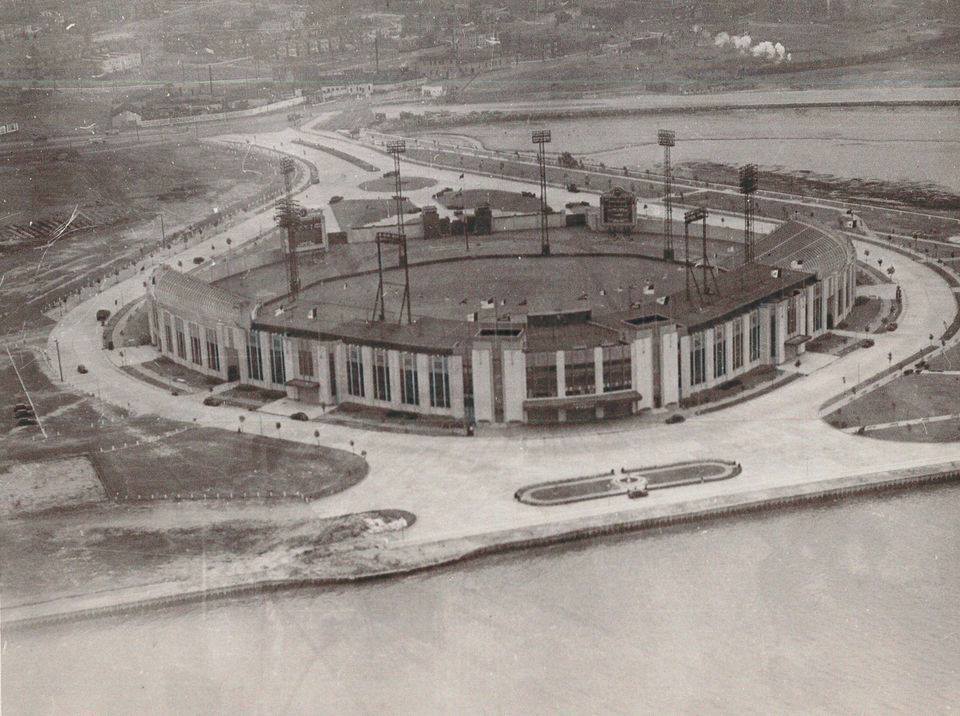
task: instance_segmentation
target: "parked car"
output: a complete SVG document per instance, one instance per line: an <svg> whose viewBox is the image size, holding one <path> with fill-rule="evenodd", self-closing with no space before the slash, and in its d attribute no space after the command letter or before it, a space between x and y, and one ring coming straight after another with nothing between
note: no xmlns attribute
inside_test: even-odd
<svg viewBox="0 0 960 716"><path fill-rule="evenodd" d="M201 256L197 256L193 258L193 263L197 265L201 264L203 263L205 259Z"/></svg>
<svg viewBox="0 0 960 716"><path fill-rule="evenodd" d="M309 419L306 413L302 412L295 412L290 416L292 420L303 421L308 421Z"/></svg>
<svg viewBox="0 0 960 716"><path fill-rule="evenodd" d="M96 313L96 320L102 323L109 319L111 314L110 310L106 309L99 309Z"/></svg>
<svg viewBox="0 0 960 716"><path fill-rule="evenodd" d="M86 374L88 373L88 369L82 364L78 364L77 369L78 373L82 374Z"/></svg>
<svg viewBox="0 0 960 716"><path fill-rule="evenodd" d="M525 190L520 193L524 197L531 198L535 198L536 196L533 192L527 191Z"/></svg>
<svg viewBox="0 0 960 716"><path fill-rule="evenodd" d="M685 420L684 416L679 414L673 414L666 419L665 424L676 424L684 422Z"/></svg>
<svg viewBox="0 0 960 716"><path fill-rule="evenodd" d="M336 195L332 197L331 198L329 202L331 205L339 202L343 200L343 196Z"/></svg>
<svg viewBox="0 0 960 716"><path fill-rule="evenodd" d="M219 406L223 404L223 400L217 397L213 396L208 396L203 400L203 404L207 406Z"/></svg>

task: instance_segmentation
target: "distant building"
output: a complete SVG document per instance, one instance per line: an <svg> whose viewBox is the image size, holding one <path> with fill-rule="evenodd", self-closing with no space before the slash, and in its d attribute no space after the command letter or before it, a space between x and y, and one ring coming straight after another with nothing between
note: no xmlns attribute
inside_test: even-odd
<svg viewBox="0 0 960 716"><path fill-rule="evenodd" d="M111 74L124 71L135 68L140 67L142 63L142 57L140 52L131 52L129 53L111 53L100 60L100 69L103 74Z"/></svg>
<svg viewBox="0 0 960 716"><path fill-rule="evenodd" d="M420 88L421 92L421 96L425 97L436 98L443 97L446 93L446 88L442 85L422 85Z"/></svg>

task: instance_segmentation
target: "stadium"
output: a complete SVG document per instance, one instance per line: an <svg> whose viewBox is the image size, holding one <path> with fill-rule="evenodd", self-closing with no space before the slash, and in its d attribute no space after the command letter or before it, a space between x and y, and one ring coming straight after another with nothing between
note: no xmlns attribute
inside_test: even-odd
<svg viewBox="0 0 960 716"><path fill-rule="evenodd" d="M443 203L329 236L299 255L298 286L290 292L288 251L281 245L259 253L243 252L186 273L161 266L147 283L152 344L172 361L212 377L282 393L306 405L380 411L475 424L587 422L713 401L720 388L798 361L807 342L843 321L855 302L856 254L850 240L832 230L789 220L754 238L749 253L741 233L703 221L702 237L685 241L656 232L637 213L637 198L616 187L600 197L600 206L568 205L568 210L541 215L491 212L487 205L449 215ZM681 238L689 227L680 221L671 234Z"/></svg>

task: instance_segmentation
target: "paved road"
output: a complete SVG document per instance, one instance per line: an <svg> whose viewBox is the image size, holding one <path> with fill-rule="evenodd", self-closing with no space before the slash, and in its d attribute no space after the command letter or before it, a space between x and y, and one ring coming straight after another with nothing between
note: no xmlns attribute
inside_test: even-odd
<svg viewBox="0 0 960 716"><path fill-rule="evenodd" d="M877 337L874 348L857 351L769 394L732 408L689 420L683 425L636 428L613 424L597 426L596 431L531 431L527 437L466 438L414 436L359 430L347 427L282 420L281 434L288 439L314 444L313 431L319 429L322 444L349 450L351 441L368 454L370 477L344 493L311 504L317 516L384 507L406 508L419 516L406 541L425 541L628 509L642 511L654 505L745 490L960 459L960 445L879 442L832 429L817 417L821 403L847 386L887 368L889 351L897 361L929 343L928 334L940 334L944 317L953 315L955 307L952 291L934 270L872 245L870 255L895 265L905 296L899 331ZM176 396L133 379L110 362L118 356L102 350L94 316L97 308L122 294L129 301L144 292L139 278L109 289L105 294L78 306L61 320L50 335L49 354L54 355L53 340L59 340L68 382L109 402L172 419L235 430L243 410L202 406L202 395ZM740 460L744 473L730 481L657 492L643 501L603 500L546 508L521 505L511 497L516 489L529 483L626 467L633 467L701 458ZM324 202L372 175L330 156L307 148L306 156L320 166L322 181L305 192L306 203ZM387 169L388 157L342 138L329 137L324 141ZM254 237L263 218L252 217L230 233L235 245ZM289 150L295 129L257 138L264 145ZM513 187L518 183L473 176L471 185ZM456 171L429 171L443 185L457 186ZM187 266L198 253L210 256L209 246L203 244L178 256ZM74 370L78 362L91 370L84 376Z"/></svg>

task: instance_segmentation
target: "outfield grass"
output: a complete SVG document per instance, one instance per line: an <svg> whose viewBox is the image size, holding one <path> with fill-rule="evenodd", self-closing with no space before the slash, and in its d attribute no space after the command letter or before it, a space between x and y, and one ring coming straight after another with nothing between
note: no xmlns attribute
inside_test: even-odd
<svg viewBox="0 0 960 716"><path fill-rule="evenodd" d="M93 453L92 460L109 497L117 500L243 498L298 496L315 499L334 494L354 485L365 477L368 467L364 458L340 450L297 443L266 437L203 428L187 430L159 441L112 452Z"/></svg>

